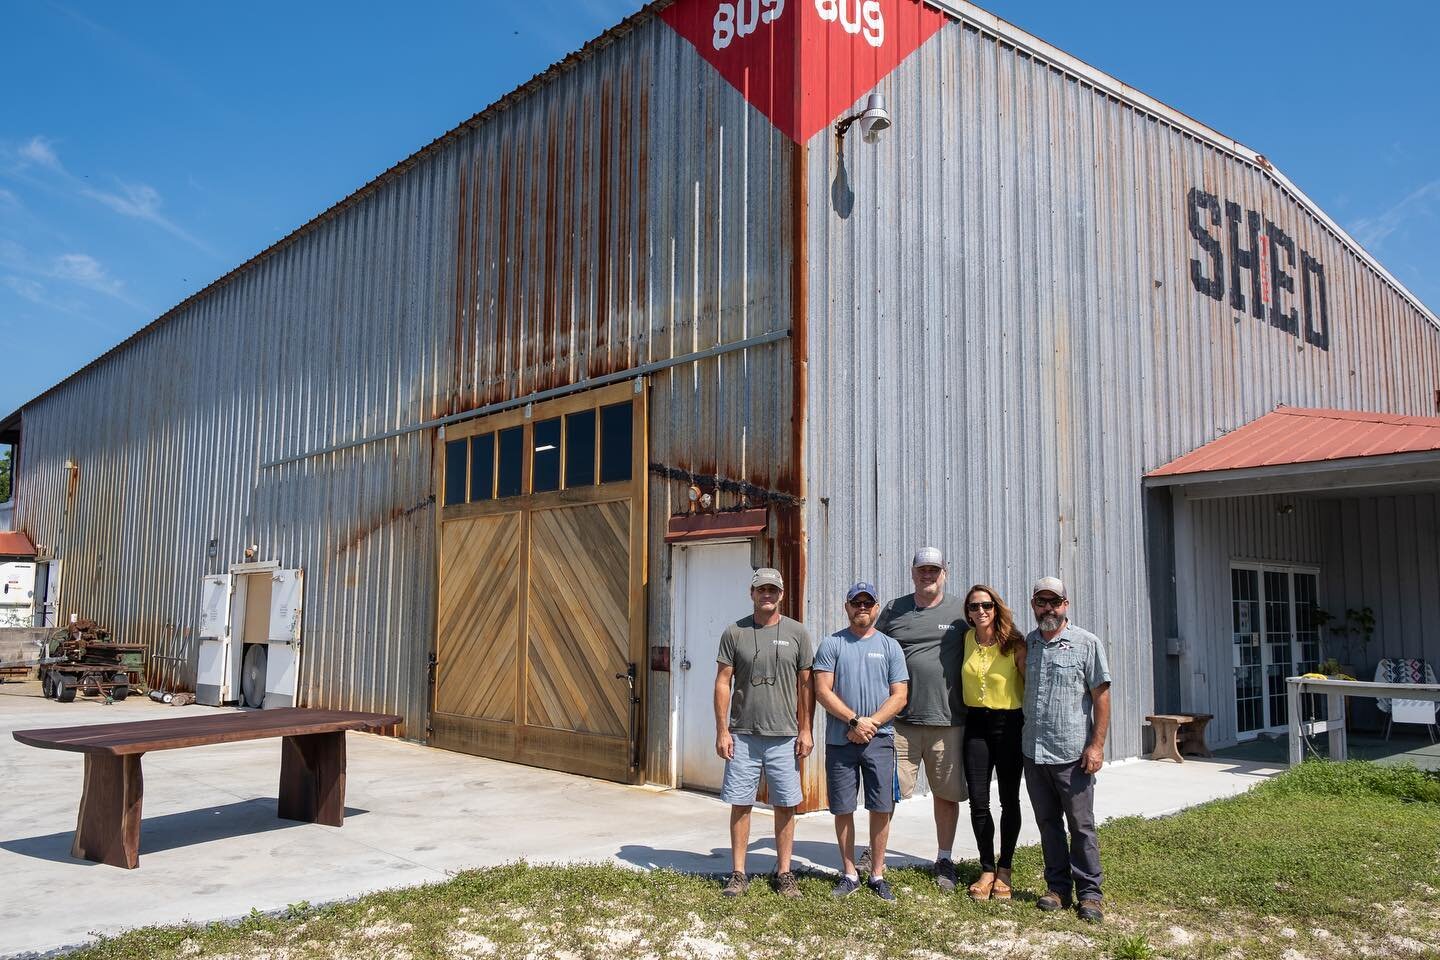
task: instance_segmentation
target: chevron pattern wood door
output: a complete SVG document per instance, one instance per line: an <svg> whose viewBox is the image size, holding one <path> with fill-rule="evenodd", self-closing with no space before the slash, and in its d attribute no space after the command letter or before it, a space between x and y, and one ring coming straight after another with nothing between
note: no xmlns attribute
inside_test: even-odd
<svg viewBox="0 0 1440 960"><path fill-rule="evenodd" d="M446 431L445 442L521 427L526 451L535 449L535 422L621 402L633 404L631 476L514 496L458 498L463 502L442 502L437 531L440 563L434 696L430 717L430 743L443 748L624 782L639 782L643 725L646 575L645 552L646 483L645 396L626 384L461 424ZM446 456L443 450L437 464L437 490L444 491ZM531 490L533 464L526 462L520 487ZM476 490L473 464L463 474L467 490ZM626 677L631 663L637 666L636 688Z"/></svg>
<svg viewBox="0 0 1440 960"><path fill-rule="evenodd" d="M516 721L517 651L520 634L520 553L522 513L507 514L445 523L442 536L443 578L438 614L438 655L435 712L498 721Z"/></svg>
<svg viewBox="0 0 1440 960"><path fill-rule="evenodd" d="M630 503L621 501L532 512L526 713L529 724L576 733L625 738L630 724L629 686L615 676L624 673L629 662L629 573Z"/></svg>

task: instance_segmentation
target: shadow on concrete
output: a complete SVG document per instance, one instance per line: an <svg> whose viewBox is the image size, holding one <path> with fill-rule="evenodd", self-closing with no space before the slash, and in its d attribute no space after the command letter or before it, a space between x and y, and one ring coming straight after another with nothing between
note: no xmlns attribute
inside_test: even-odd
<svg viewBox="0 0 1440 960"><path fill-rule="evenodd" d="M303 822L278 818L276 814L276 799L257 798L195 810L144 818L141 825L140 854L142 861L146 855L218 840L304 826ZM74 858L70 853L74 835L72 830L40 836L0 841L0 849L32 858L86 866L101 866L90 861ZM368 810L346 807L346 819L366 814Z"/></svg>

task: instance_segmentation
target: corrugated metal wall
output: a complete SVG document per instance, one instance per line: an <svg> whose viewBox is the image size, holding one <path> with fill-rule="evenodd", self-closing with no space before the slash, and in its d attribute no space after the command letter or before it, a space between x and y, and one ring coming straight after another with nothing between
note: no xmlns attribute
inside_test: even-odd
<svg viewBox="0 0 1440 960"><path fill-rule="evenodd" d="M1426 660L1440 675L1440 633L1434 628L1434 599L1440 587L1440 495L1424 494L1334 500L1325 503L1322 522L1327 562L1321 577L1321 606L1338 617L1348 608L1371 607L1375 617L1375 632L1368 645L1352 641L1353 664L1367 680L1373 676L1376 663L1383 658L1414 658Z"/></svg>
<svg viewBox="0 0 1440 960"><path fill-rule="evenodd" d="M1433 324L1350 252L1265 173L974 27L952 22L880 84L896 124L875 146L850 136L839 159L830 134L811 142L811 411L806 457L809 485L810 617L816 628L838 625L841 584L859 575L874 577L886 595L908 592L908 553L918 542L937 542L953 556L952 588L987 579L1022 610L1031 578L1058 571L1071 586L1074 620L1108 640L1116 684L1110 755L1136 755L1152 697L1152 634L1141 475L1283 403L1431 414L1440 372L1440 338ZM1196 186L1271 218L1325 266L1329 287L1329 352L1200 295L1191 284L1190 261L1205 255L1189 234L1187 192Z"/></svg>
<svg viewBox="0 0 1440 960"><path fill-rule="evenodd" d="M423 736L435 584L432 430L265 470L261 463L790 325L791 146L669 28L647 14L393 173L26 409L18 524L65 561L64 608L109 624L123 637L164 647L171 632L194 634L200 576L241 561L243 548L308 572L300 703L402 712L409 737ZM651 459L682 470L744 479L768 489L792 484L788 341L658 374L651 380ZM650 642L668 644L668 553L663 545L664 521L687 485L657 478L651 488ZM651 689L651 776L668 777L670 690L659 673Z"/></svg>

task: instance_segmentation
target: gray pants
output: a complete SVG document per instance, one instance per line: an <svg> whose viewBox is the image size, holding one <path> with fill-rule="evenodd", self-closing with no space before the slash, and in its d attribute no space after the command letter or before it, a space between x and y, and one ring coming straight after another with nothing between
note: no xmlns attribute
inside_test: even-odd
<svg viewBox="0 0 1440 960"><path fill-rule="evenodd" d="M1083 773L1079 760L1068 764L1040 764L1026 757L1024 764L1026 786L1041 837L1047 887L1068 903L1074 898L1081 901L1101 898L1102 873L1093 810L1094 775Z"/></svg>

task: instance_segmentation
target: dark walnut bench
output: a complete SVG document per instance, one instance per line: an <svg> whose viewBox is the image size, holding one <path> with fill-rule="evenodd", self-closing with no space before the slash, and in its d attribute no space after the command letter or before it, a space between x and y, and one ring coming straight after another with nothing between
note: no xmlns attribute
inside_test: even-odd
<svg viewBox="0 0 1440 960"><path fill-rule="evenodd" d="M143 784L140 759L147 752L278 737L283 738L278 804L279 818L337 826L343 825L346 763L345 732L378 730L399 726L402 717L364 712L287 708L271 710L173 718L159 720L15 731L15 740L35 747L84 753L84 784L71 856L126 868L138 866Z"/></svg>
<svg viewBox="0 0 1440 960"><path fill-rule="evenodd" d="M1205 728L1214 715L1192 713L1176 715L1152 715L1145 717L1155 731L1155 745L1150 760L1170 759L1181 763L1185 754L1207 757L1213 756L1205 740Z"/></svg>

